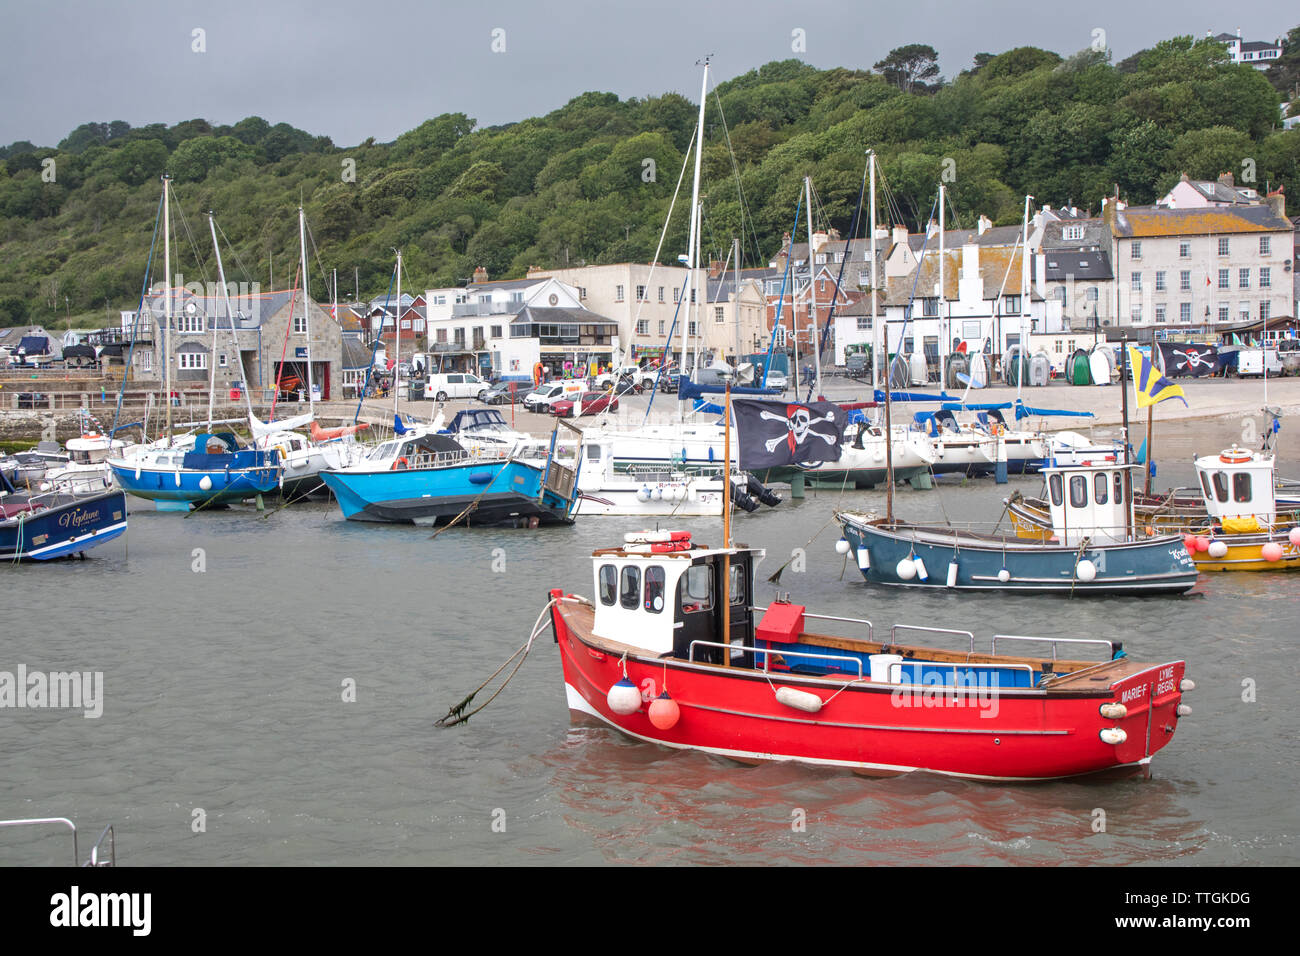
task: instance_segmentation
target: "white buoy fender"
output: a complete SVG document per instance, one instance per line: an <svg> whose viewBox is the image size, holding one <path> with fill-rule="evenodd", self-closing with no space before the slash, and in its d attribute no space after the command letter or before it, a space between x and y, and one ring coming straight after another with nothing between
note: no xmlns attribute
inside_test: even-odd
<svg viewBox="0 0 1300 956"><path fill-rule="evenodd" d="M917 577L922 581L928 581L928 573L921 556L916 556L914 559Z"/></svg>
<svg viewBox="0 0 1300 956"><path fill-rule="evenodd" d="M805 712L816 713L822 708L823 700L815 694L787 687L781 687L776 690L776 699L782 704Z"/></svg>
<svg viewBox="0 0 1300 956"><path fill-rule="evenodd" d="M1177 715L1180 717L1188 716L1192 713L1192 709L1189 705L1180 703L1177 708Z"/></svg>
<svg viewBox="0 0 1300 956"><path fill-rule="evenodd" d="M1124 743L1127 739L1127 734L1122 728L1104 728L1099 733L1100 739L1105 743L1112 745L1119 745Z"/></svg>
<svg viewBox="0 0 1300 956"><path fill-rule="evenodd" d="M1288 534L1288 539L1291 544L1300 548L1300 527L1293 527Z"/></svg>
<svg viewBox="0 0 1300 956"><path fill-rule="evenodd" d="M212 490L212 481L210 476L204 475L199 482L199 488L204 491Z"/></svg>
<svg viewBox="0 0 1300 956"><path fill-rule="evenodd" d="M948 567L946 585L949 589L955 587L957 581L958 571L958 565L956 561L951 561Z"/></svg>
<svg viewBox="0 0 1300 956"><path fill-rule="evenodd" d="M1097 573L1096 565L1091 561L1087 559L1079 560L1076 570L1076 575L1078 580L1084 583L1089 583L1096 579Z"/></svg>
<svg viewBox="0 0 1300 956"><path fill-rule="evenodd" d="M835 547L836 552L842 555L847 554L850 550L850 544L847 539L841 538L836 542Z"/></svg>
<svg viewBox="0 0 1300 956"><path fill-rule="evenodd" d="M1009 570L1005 568L1003 568L998 571L997 577L998 581L1003 584L1008 583L1011 577Z"/></svg>
<svg viewBox="0 0 1300 956"><path fill-rule="evenodd" d="M1127 709L1125 705L1120 703L1105 703L1100 706L1099 711L1102 717L1108 719L1123 719L1127 714Z"/></svg>
<svg viewBox="0 0 1300 956"><path fill-rule="evenodd" d="M1188 692L1195 689L1195 682L1189 679L1183 679L1180 683L1180 690L1183 692Z"/></svg>
<svg viewBox="0 0 1300 956"><path fill-rule="evenodd" d="M1208 555L1212 558L1220 559L1226 556L1229 548L1225 542L1218 540L1213 540L1210 544L1207 550Z"/></svg>
<svg viewBox="0 0 1300 956"><path fill-rule="evenodd" d="M902 580L908 581L915 577L916 573L916 566L913 560L909 558L903 558L898 563L896 567L896 576Z"/></svg>
<svg viewBox="0 0 1300 956"><path fill-rule="evenodd" d="M636 492L636 497L639 502L648 502L651 498L651 493L648 487L644 486Z"/></svg>
<svg viewBox="0 0 1300 956"><path fill-rule="evenodd" d="M607 702L610 708L614 713L626 716L637 712L641 709L642 700L641 693L637 687L625 677L611 687L607 696Z"/></svg>
<svg viewBox="0 0 1300 956"><path fill-rule="evenodd" d="M870 559L869 550L864 543L859 546L857 553L857 561L858 565L861 570L866 570L870 568Z"/></svg>

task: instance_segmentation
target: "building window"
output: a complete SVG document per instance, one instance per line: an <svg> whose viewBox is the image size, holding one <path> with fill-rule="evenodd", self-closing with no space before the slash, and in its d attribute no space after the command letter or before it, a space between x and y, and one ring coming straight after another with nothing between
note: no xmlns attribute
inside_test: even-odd
<svg viewBox="0 0 1300 956"><path fill-rule="evenodd" d="M1131 274L1131 287L1133 291L1141 291L1142 287L1142 274L1140 272Z"/></svg>
<svg viewBox="0 0 1300 956"><path fill-rule="evenodd" d="M1166 320L1166 306L1163 304L1157 304L1155 307L1155 321L1158 323L1164 323Z"/></svg>
<svg viewBox="0 0 1300 956"><path fill-rule="evenodd" d="M1005 308L1008 313L1018 313L1021 308L1021 295L1006 295L1004 298Z"/></svg>
<svg viewBox="0 0 1300 956"><path fill-rule="evenodd" d="M1141 243L1140 241L1134 241L1131 245L1131 259L1138 260L1142 258Z"/></svg>
<svg viewBox="0 0 1300 956"><path fill-rule="evenodd" d="M1142 307L1140 302L1134 302L1131 306L1131 321L1135 324L1141 324L1143 320L1142 315Z"/></svg>
<svg viewBox="0 0 1300 956"><path fill-rule="evenodd" d="M1099 290L1097 286L1087 287L1086 294L1086 299L1090 302L1096 303L1099 298Z"/></svg>
<svg viewBox="0 0 1300 956"><path fill-rule="evenodd" d="M866 331L871 329L871 317L867 316L858 316L856 320L856 326L859 331Z"/></svg>
<svg viewBox="0 0 1300 956"><path fill-rule="evenodd" d="M1190 270L1184 270L1180 272L1180 291L1191 291L1191 274Z"/></svg>
<svg viewBox="0 0 1300 956"><path fill-rule="evenodd" d="M616 286L616 295L615 302L624 302L625 296L624 286L620 284Z"/></svg>
<svg viewBox="0 0 1300 956"><path fill-rule="evenodd" d="M208 366L207 359L207 354L202 352L183 352L177 354L178 368L184 370L206 370Z"/></svg>
<svg viewBox="0 0 1300 956"><path fill-rule="evenodd" d="M816 254L815 260L816 264L825 264L827 260L826 254L822 253Z"/></svg>
<svg viewBox="0 0 1300 956"><path fill-rule="evenodd" d="M1260 255L1271 255L1271 237L1265 236L1261 236L1259 242L1259 251Z"/></svg>
<svg viewBox="0 0 1300 956"><path fill-rule="evenodd" d="M493 339L498 339L502 337L502 326L498 325L494 325L490 327L491 331L491 335Z"/></svg>
<svg viewBox="0 0 1300 956"><path fill-rule="evenodd" d="M659 303L665 303L665 287L659 286L657 291L658 295L657 296Z"/></svg>
<svg viewBox="0 0 1300 956"><path fill-rule="evenodd" d="M1218 307L1218 321L1222 323L1227 323L1229 320L1229 306L1225 304Z"/></svg>
<svg viewBox="0 0 1300 956"><path fill-rule="evenodd" d="M636 292L637 301L642 302L647 301L646 289L646 285L637 285Z"/></svg>
<svg viewBox="0 0 1300 956"><path fill-rule="evenodd" d="M861 270L858 274L858 285L865 287L870 285L870 276L869 272L865 270Z"/></svg>
<svg viewBox="0 0 1300 956"><path fill-rule="evenodd" d="M224 353L220 353L218 359L219 357L218 366L221 368L227 368L228 364L227 355Z"/></svg>
<svg viewBox="0 0 1300 956"><path fill-rule="evenodd" d="M1250 321L1251 315L1250 302L1243 301L1239 303L1239 315L1241 321Z"/></svg>
<svg viewBox="0 0 1300 956"><path fill-rule="evenodd" d="M688 335L694 338L697 334L697 323L694 321L690 321L688 324Z"/></svg>
<svg viewBox="0 0 1300 956"><path fill-rule="evenodd" d="M1230 289L1230 278L1228 269L1218 269L1218 289Z"/></svg>
<svg viewBox="0 0 1300 956"><path fill-rule="evenodd" d="M178 330L182 333L200 333L204 331L203 326L203 317L198 315L183 315L179 317Z"/></svg>
<svg viewBox="0 0 1300 956"><path fill-rule="evenodd" d="M939 313L938 302L938 297L927 297L922 299L923 307L923 317L937 317Z"/></svg>
<svg viewBox="0 0 1300 956"><path fill-rule="evenodd" d="M1083 227L1079 225L1064 226L1063 233L1063 239L1068 241L1073 240L1081 240L1083 237Z"/></svg>
<svg viewBox="0 0 1300 956"><path fill-rule="evenodd" d="M724 323L724 306L715 306L715 323Z"/></svg>
<svg viewBox="0 0 1300 956"><path fill-rule="evenodd" d="M1068 289L1064 286L1060 286L1055 289L1055 296L1060 302L1063 310L1068 307Z"/></svg>
<svg viewBox="0 0 1300 956"><path fill-rule="evenodd" d="M1259 312L1261 320L1266 320L1270 318L1271 314L1271 301L1266 299L1260 302L1260 308Z"/></svg>
<svg viewBox="0 0 1300 956"><path fill-rule="evenodd" d="M679 301L680 295L680 291L679 287L673 287L673 302L676 303Z"/></svg>
<svg viewBox="0 0 1300 956"><path fill-rule="evenodd" d="M636 335L649 335L649 320L642 319L637 321L636 326Z"/></svg>
<svg viewBox="0 0 1300 956"><path fill-rule="evenodd" d="M438 329L436 332L436 342L444 345L447 341L447 329Z"/></svg>
<svg viewBox="0 0 1300 956"><path fill-rule="evenodd" d="M661 319L658 323L658 334L662 336L666 331L666 321Z"/></svg>
<svg viewBox="0 0 1300 956"><path fill-rule="evenodd" d="M433 305L446 305L446 295L438 295L433 297Z"/></svg>
<svg viewBox="0 0 1300 956"><path fill-rule="evenodd" d="M1180 304L1180 322L1186 324L1192 322L1192 307L1190 302L1184 302Z"/></svg>
<svg viewBox="0 0 1300 956"><path fill-rule="evenodd" d="M1224 237L1218 240L1218 256L1229 256L1229 238Z"/></svg>
<svg viewBox="0 0 1300 956"><path fill-rule="evenodd" d="M1190 250L1191 246L1190 242L1185 241L1180 242L1179 251L1180 258L1190 258L1191 254Z"/></svg>
<svg viewBox="0 0 1300 956"><path fill-rule="evenodd" d="M1157 271L1155 274L1155 292L1166 291L1165 271Z"/></svg>
<svg viewBox="0 0 1300 956"><path fill-rule="evenodd" d="M1250 289L1250 268L1239 268L1239 288L1244 289Z"/></svg>
<svg viewBox="0 0 1300 956"><path fill-rule="evenodd" d="M1271 271L1269 267L1263 267L1260 269L1259 282L1259 287L1262 289L1271 288Z"/></svg>
<svg viewBox="0 0 1300 956"><path fill-rule="evenodd" d="M692 287L690 298L690 303L695 305L696 301L696 289Z"/></svg>
<svg viewBox="0 0 1300 956"><path fill-rule="evenodd" d="M580 300L585 300L587 297L587 291L585 287L578 287L579 295Z"/></svg>
<svg viewBox="0 0 1300 956"><path fill-rule="evenodd" d="M305 315L303 316L295 316L293 320L293 332L296 334L306 334L307 330L307 320Z"/></svg>

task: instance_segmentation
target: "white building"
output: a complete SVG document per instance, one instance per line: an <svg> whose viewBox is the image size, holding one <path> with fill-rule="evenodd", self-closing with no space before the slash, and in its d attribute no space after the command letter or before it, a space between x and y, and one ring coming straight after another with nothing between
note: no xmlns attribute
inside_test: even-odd
<svg viewBox="0 0 1300 956"><path fill-rule="evenodd" d="M1206 37L1222 43L1226 46L1231 62L1235 64L1246 64L1261 70L1268 69L1282 54L1282 44L1279 39L1271 42L1253 41L1242 41L1240 27L1234 34L1222 33L1214 35L1208 30Z"/></svg>

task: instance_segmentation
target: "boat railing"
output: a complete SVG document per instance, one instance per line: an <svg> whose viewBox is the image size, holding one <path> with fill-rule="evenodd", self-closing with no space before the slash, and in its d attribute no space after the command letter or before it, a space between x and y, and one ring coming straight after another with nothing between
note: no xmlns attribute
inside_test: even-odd
<svg viewBox="0 0 1300 956"><path fill-rule="evenodd" d="M106 827L92 847L90 858L83 864L80 858L76 825L68 818L39 818L8 820L0 820L0 828L57 825L66 826L71 832L73 847L73 866L115 866L115 850L113 828L111 824ZM106 836L109 842L109 853L106 861L99 860L99 850Z"/></svg>
<svg viewBox="0 0 1300 956"><path fill-rule="evenodd" d="M891 626L889 643L893 645L897 644L897 634L901 631L918 632L932 634L944 634L965 637L969 640L969 650L970 654L975 654L975 638L972 632L963 630L900 624Z"/></svg>
<svg viewBox="0 0 1300 956"><path fill-rule="evenodd" d="M1114 642L1103 639L1053 638L999 634L995 634L991 641L991 653L996 654L996 645L999 640L1024 642L1047 643L1052 646L1052 660L1057 660L1057 644L1084 645L1100 645L1106 647L1108 652L1108 658L1114 656L1115 648Z"/></svg>
<svg viewBox="0 0 1300 956"><path fill-rule="evenodd" d="M867 641L874 641L874 627L871 621L865 619L819 614L804 610L804 617L813 619L863 625L867 628ZM752 612L765 612L767 607L752 605L748 608Z"/></svg>
<svg viewBox="0 0 1300 956"><path fill-rule="evenodd" d="M1028 686L1032 687L1034 683L1034 668L1026 664L1010 664L975 662L941 662L925 660L926 661L906 661L892 665L900 667L913 662L920 664L926 669L946 669L951 668L953 672L953 685L935 685L957 687L972 686L970 679L970 672L975 670L996 671L1024 671L1028 677ZM967 679L965 684L958 684L958 669L967 671Z"/></svg>
<svg viewBox="0 0 1300 956"><path fill-rule="evenodd" d="M763 672L770 672L770 659L773 654L783 658L796 657L817 660L845 662L855 667L859 681L863 678L862 658L846 655L833 655L789 650L782 648L761 648L752 645L723 643L699 640L691 641L689 649L689 661L695 663L695 650L697 646L724 649L764 655Z"/></svg>

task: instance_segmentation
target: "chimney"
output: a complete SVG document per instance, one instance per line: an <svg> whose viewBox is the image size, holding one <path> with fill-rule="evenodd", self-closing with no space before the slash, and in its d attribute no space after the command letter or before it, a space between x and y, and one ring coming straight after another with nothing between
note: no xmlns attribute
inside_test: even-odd
<svg viewBox="0 0 1300 956"><path fill-rule="evenodd" d="M810 256L815 256L828 240L828 234L825 232L815 232L812 236L812 247L810 250Z"/></svg>
<svg viewBox="0 0 1300 956"><path fill-rule="evenodd" d="M716 279L723 273L723 263L718 260L714 259L709 261L708 272L708 277L711 279Z"/></svg>
<svg viewBox="0 0 1300 956"><path fill-rule="evenodd" d="M992 227L991 220L986 216L981 214L978 220L977 235L982 235Z"/></svg>
<svg viewBox="0 0 1300 956"><path fill-rule="evenodd" d="M897 224L893 226L892 237L892 242L897 245L906 245L908 238L908 231L905 225Z"/></svg>
<svg viewBox="0 0 1300 956"><path fill-rule="evenodd" d="M1266 202L1274 213L1280 218L1286 219L1285 206L1284 186L1280 185L1277 190L1268 193L1266 197Z"/></svg>
<svg viewBox="0 0 1300 956"><path fill-rule="evenodd" d="M831 241L838 241L842 239L840 232L836 229L832 227L828 231L828 236Z"/></svg>
<svg viewBox="0 0 1300 956"><path fill-rule="evenodd" d="M1225 172L1218 177L1217 182L1222 185L1229 187L1235 187L1234 176L1232 172Z"/></svg>
<svg viewBox="0 0 1300 956"><path fill-rule="evenodd" d="M488 281L488 274L486 269L480 265L475 270L473 278L473 283L484 283Z"/></svg>

